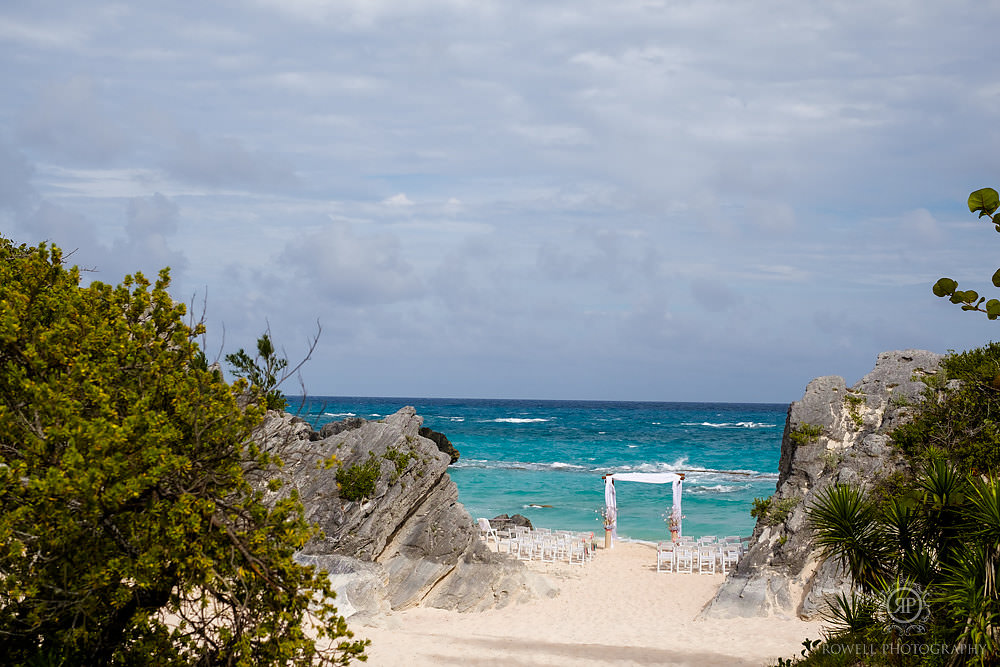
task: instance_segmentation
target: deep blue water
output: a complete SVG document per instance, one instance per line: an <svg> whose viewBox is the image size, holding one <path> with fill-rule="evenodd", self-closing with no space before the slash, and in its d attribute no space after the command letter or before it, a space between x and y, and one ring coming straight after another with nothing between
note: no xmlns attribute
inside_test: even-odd
<svg viewBox="0 0 1000 667"><path fill-rule="evenodd" d="M787 404L674 403L398 398L308 397L303 406L301 399L291 398L290 412L300 411L314 426L353 415L375 420L408 405L414 406L426 426L446 434L462 454L460 460L449 469L463 503L473 517L521 513L538 526L600 532L599 510L603 505L603 474L619 472L686 472L683 502L685 535L749 535L755 523L749 514L754 497L766 497L774 493ZM655 541L669 535L663 516L671 504L669 485L618 483L619 535ZM530 505L552 505L547 509Z"/></svg>

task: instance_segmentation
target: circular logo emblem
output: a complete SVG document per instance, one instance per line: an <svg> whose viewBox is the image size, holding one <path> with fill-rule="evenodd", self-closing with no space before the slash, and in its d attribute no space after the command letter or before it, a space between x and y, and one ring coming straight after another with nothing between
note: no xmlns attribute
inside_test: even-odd
<svg viewBox="0 0 1000 667"><path fill-rule="evenodd" d="M888 593L885 598L885 608L889 618L901 625L915 623L922 618L926 610L923 592L917 587L902 585Z"/></svg>

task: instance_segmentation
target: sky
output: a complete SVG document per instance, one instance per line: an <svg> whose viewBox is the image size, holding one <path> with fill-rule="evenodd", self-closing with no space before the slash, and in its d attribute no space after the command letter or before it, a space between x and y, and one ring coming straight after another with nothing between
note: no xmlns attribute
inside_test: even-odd
<svg viewBox="0 0 1000 667"><path fill-rule="evenodd" d="M93 279L116 284L129 273L171 269L171 293L209 326L204 344L210 359L247 347L267 328L286 357L297 363L321 327L314 354L285 392L310 395L769 402L796 401L814 376L841 375L851 385L871 369L879 352L898 349L963 350L997 339L1000 325L934 297L930 285L944 275L993 297L990 277L1000 264L1000 236L965 205L971 190L1000 184L999 2L656 0L273 0L201 2L5 1L0 8L0 233L20 243L55 242Z"/></svg>

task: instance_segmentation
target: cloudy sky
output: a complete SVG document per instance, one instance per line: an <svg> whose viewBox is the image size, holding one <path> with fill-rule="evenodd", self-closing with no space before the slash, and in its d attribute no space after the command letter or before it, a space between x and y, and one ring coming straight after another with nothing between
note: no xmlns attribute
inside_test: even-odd
<svg viewBox="0 0 1000 667"><path fill-rule="evenodd" d="M757 401L795 401L814 376L836 374L853 383L871 368L879 351L904 348L965 349L998 337L999 326L933 297L932 282L945 275L985 292L1000 261L1000 236L966 209L970 190L1000 184L1000 71L997 66L1000 2L653 0L257 0L253 2L5 1L0 8L0 233L21 242L51 241L70 251L92 279L117 283L126 273L171 267L173 295L207 314L209 356L251 345L267 324L290 358L302 355L319 322L323 334L302 378L313 395L346 395Z"/></svg>

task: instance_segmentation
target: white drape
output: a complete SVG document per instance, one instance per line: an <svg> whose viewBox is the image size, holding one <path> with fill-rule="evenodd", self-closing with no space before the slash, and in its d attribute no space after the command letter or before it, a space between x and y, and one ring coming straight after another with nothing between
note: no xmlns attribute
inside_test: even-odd
<svg viewBox="0 0 1000 667"><path fill-rule="evenodd" d="M617 507L614 481L629 481L662 484L671 483L672 490L671 522L677 525L678 535L682 535L681 524L682 515L681 510L681 503L683 479L681 475L674 473L619 473L605 476L605 490L606 516L611 519L612 539L612 547L617 536L616 530L617 526Z"/></svg>
<svg viewBox="0 0 1000 667"><path fill-rule="evenodd" d="M616 491L612 480L612 476L605 477L605 501L606 505L605 512L605 523L606 527L610 526L612 539L611 546L613 549L614 540L617 536L616 531L617 507L616 502Z"/></svg>

